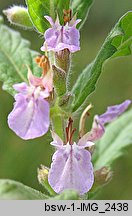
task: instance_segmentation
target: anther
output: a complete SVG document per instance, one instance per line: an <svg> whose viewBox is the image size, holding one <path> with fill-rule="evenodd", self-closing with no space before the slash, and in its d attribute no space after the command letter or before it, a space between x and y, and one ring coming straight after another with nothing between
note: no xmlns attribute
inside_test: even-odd
<svg viewBox="0 0 132 216"><path fill-rule="evenodd" d="M70 144L72 144L72 139L73 135L76 130L76 128L74 128L71 133L69 141Z"/></svg>
<svg viewBox="0 0 132 216"><path fill-rule="evenodd" d="M69 119L68 126L66 128L66 142L70 142L68 143L72 144L72 139L73 135L76 130L76 128L72 129L72 127L73 121L71 117Z"/></svg>
<svg viewBox="0 0 132 216"><path fill-rule="evenodd" d="M40 56L36 57L36 60L35 58L37 65L38 63L39 67L41 67L43 70L43 75L47 74L48 70L49 72L50 66L50 65L48 57L43 55L44 56Z"/></svg>
<svg viewBox="0 0 132 216"><path fill-rule="evenodd" d="M65 26L68 21L69 23L72 18L72 10L70 9L66 10L63 10L63 16L64 24Z"/></svg>

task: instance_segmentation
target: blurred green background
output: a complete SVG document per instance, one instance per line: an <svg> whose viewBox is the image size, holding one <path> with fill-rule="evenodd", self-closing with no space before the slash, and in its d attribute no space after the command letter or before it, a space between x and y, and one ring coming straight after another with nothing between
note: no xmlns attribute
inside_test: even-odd
<svg viewBox="0 0 132 216"><path fill-rule="evenodd" d="M49 167L53 150L49 143L51 140L49 132L46 136L30 141L24 141L18 137L8 128L7 121L7 117L13 106L13 98L5 92L0 89L0 163L0 178L8 178L19 181L27 185L40 190L43 191L43 188L37 183L37 169L41 163ZM71 79L71 84L73 84L77 76L86 65L93 59L107 35L118 19L126 12L132 9L132 0L127 0L123 1L119 0L96 0L91 10L88 18L81 32L81 51L74 55L73 66L74 73ZM107 63L97 85L96 90L88 100L94 104L94 108L87 126L90 128L92 118L95 113L99 114L105 111L106 106L119 103L128 98L132 100L132 56L128 56L123 58L112 60ZM109 185L105 186L99 194L98 199L132 199L132 146L124 152L124 156L113 164L114 176ZM39 37L37 33L29 31L29 32L11 26L11 27L21 31L22 36L30 40L32 49L36 49L38 52L43 42L43 38ZM25 1L7 0L0 0L0 14L2 10L13 4L19 4L23 5ZM9 24L5 19L5 23Z"/></svg>

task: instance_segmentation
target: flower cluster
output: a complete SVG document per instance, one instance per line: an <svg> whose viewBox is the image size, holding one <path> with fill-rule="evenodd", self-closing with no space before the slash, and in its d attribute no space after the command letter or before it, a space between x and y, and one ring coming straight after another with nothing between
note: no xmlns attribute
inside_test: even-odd
<svg viewBox="0 0 132 216"><path fill-rule="evenodd" d="M93 125L91 131L82 136L77 143L72 141L73 134L75 130L72 130L72 121L73 120L69 119L69 123L66 129L66 140L64 143L59 136L52 131L53 142L50 144L56 147L56 151L51 159L53 160L49 174L49 182L52 187L56 193L60 193L65 189L73 189L77 190L81 194L83 194L90 190L94 182L94 176L93 167L91 161L91 155L89 151L84 148L93 146L95 141L96 141L102 137L105 131L104 126L107 123L112 121L121 114L127 109L131 102L130 100L126 100L126 101L119 105L108 107L107 111L103 114L99 116L95 115Z"/></svg>
<svg viewBox="0 0 132 216"><path fill-rule="evenodd" d="M44 35L45 42L41 48L42 51L45 51L45 56L37 57L36 61L42 70L42 75L39 77L34 76L28 67L28 83L18 83L13 86L16 91L14 108L8 117L8 123L10 128L20 137L26 140L36 138L42 136L48 131L50 124L50 120L52 120L50 109L52 103L54 107L54 103L61 111L60 116L65 119L71 115L68 112L64 118L64 113L59 106L59 98L57 94L58 89L54 91L56 82L58 82L57 89L58 86L63 88L63 83L66 85L67 70L69 70L69 54L80 50L80 34L77 25L81 20L76 18L76 16L68 16L70 11L65 11L64 18L64 25L61 25L58 16L55 22L51 17L45 15L45 19L51 24L51 28L47 29ZM94 145L96 141L102 137L105 132L105 124L111 122L120 115L127 109L131 102L130 100L127 100L121 104L109 107L105 113L101 115L95 115L91 131L78 138L77 142L73 141L73 136L75 131L72 127L74 122L70 116L68 124L66 128L64 141L52 130L51 134L53 139L51 145L55 147L55 152L52 158L52 162L48 178L49 183L56 193L60 193L66 189L75 189L82 195L90 190L94 182L94 171L91 159L92 155L90 149ZM59 63L56 66L56 58ZM52 52L52 58L50 58L51 50ZM59 114L55 113L53 114L57 116ZM57 81L55 80L57 75Z"/></svg>

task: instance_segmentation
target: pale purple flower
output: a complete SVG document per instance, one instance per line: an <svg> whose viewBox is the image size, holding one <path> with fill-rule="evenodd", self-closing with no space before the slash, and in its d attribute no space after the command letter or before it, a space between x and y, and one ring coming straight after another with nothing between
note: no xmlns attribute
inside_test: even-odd
<svg viewBox="0 0 132 216"><path fill-rule="evenodd" d="M66 129L66 142L63 142L59 136L56 133L52 132L53 142L52 140L51 145L55 146L56 150L53 156L52 161L51 168L49 172L49 176L48 179L49 183L56 193L60 193L66 189L73 189L78 191L82 195L90 190L94 182L94 172L93 167L91 161L91 155L89 151L84 148L89 147L94 145L93 141L100 139L103 135L105 131L104 125L109 122L113 121L117 117L120 115L127 109L131 102L130 100L126 100L126 101L119 105L108 107L107 111L103 114L99 116L97 115L95 116L93 124L91 131L82 136L77 143L73 142L72 138L74 131L72 128L72 121L70 118L68 127Z"/></svg>
<svg viewBox="0 0 132 216"><path fill-rule="evenodd" d="M103 135L105 131L104 125L107 123L108 123L114 120L124 112L128 107L131 103L131 101L129 100L127 100L122 103L118 105L108 107L106 112L103 114L99 116L100 115L96 115L94 118L94 119L91 131L90 130L88 139L89 141L93 141L93 142L101 138Z"/></svg>
<svg viewBox="0 0 132 216"><path fill-rule="evenodd" d="M61 193L63 190L68 189L73 189L79 192L79 194L83 194L89 191L91 188L93 184L94 180L93 167L91 161L91 155L89 151L84 148L94 145L92 142L88 142L87 140L87 136L82 137L78 142L76 145L76 142L72 143L71 139L72 133L70 134L68 142L64 144L60 137L52 131L53 142L51 144L57 148L55 149L57 149L52 158L53 163L52 161L50 172L49 170L49 175L48 179L49 183L56 193Z"/></svg>
<svg viewBox="0 0 132 216"><path fill-rule="evenodd" d="M62 26L60 24L58 17L57 18L55 22L54 22L52 18L48 16L45 16L45 17L51 25L51 28L47 29L44 35L45 40L44 44L41 48L42 51L52 51L57 52L65 49L69 49L70 52L73 53L79 50L80 50L80 34L78 29L77 31L76 25L82 20L78 19L76 21L74 16L73 19L68 23L67 21L66 25Z"/></svg>
<svg viewBox="0 0 132 216"><path fill-rule="evenodd" d="M29 85L25 84L27 83L22 83L16 84L13 86L15 90L20 93L15 95L15 102L14 107L11 113L9 114L8 119L8 124L11 129L20 137L26 140L35 138L44 135L48 130L50 122L49 117L49 103L44 99L49 96L49 92L48 89L42 89L40 88L42 87L33 85L33 83L37 83L38 85L39 78L36 77L32 75L30 71Z"/></svg>

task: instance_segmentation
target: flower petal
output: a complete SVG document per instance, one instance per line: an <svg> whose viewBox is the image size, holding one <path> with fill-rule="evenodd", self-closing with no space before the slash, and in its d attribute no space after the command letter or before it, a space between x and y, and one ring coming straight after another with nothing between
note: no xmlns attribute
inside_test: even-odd
<svg viewBox="0 0 132 216"><path fill-rule="evenodd" d="M57 52L64 49L69 49L70 52L73 53L79 50L80 50L80 41L79 43L80 38L80 34L78 30L73 26L74 27L64 26L63 31L63 36L62 38L64 39L57 40L55 48L56 53Z"/></svg>
<svg viewBox="0 0 132 216"><path fill-rule="evenodd" d="M83 148L90 147L94 145L94 143L90 141L88 141L89 136L89 132L87 133L79 139L78 143L77 143L79 147L79 148Z"/></svg>
<svg viewBox="0 0 132 216"><path fill-rule="evenodd" d="M88 140L91 141L95 141L101 138L103 135L105 131L104 125L109 122L113 121L113 120L124 112L128 107L131 103L131 101L129 100L127 100L122 103L118 105L108 107L106 112L103 114L99 116L97 114L94 118L94 119L91 131L89 133Z"/></svg>
<svg viewBox="0 0 132 216"><path fill-rule="evenodd" d="M80 38L80 34L78 30L73 26L74 27L69 27L68 29L64 31L64 41L63 42L73 46L78 47L78 51L80 48L80 41L79 43Z"/></svg>
<svg viewBox="0 0 132 216"><path fill-rule="evenodd" d="M49 95L49 91L46 87L46 89L40 91L40 93L39 93L42 98L48 98L50 94Z"/></svg>
<svg viewBox="0 0 132 216"><path fill-rule="evenodd" d="M42 80L42 85L45 86L43 87L49 91L47 92L52 92L53 88L53 74L52 70L49 70Z"/></svg>
<svg viewBox="0 0 132 216"><path fill-rule="evenodd" d="M72 145L67 144L67 147L59 150L55 152L53 156L53 160L50 171L49 172L49 183L56 193L60 193L64 190L67 189L72 189L76 190L81 194L88 192L91 188L94 182L93 167L91 163L91 156L89 152L87 150L83 149L79 149L76 144Z"/></svg>
<svg viewBox="0 0 132 216"><path fill-rule="evenodd" d="M62 50L67 49L72 53L73 53L80 50L80 47L73 45L69 45L65 43L59 43L54 49L55 52L58 52ZM52 50L52 49L51 48L51 50Z"/></svg>
<svg viewBox="0 0 132 216"><path fill-rule="evenodd" d="M96 117L95 115L94 119L91 131L89 132L88 141L94 142L95 141L96 141L102 137L105 132L104 126L101 124L100 123L97 115Z"/></svg>
<svg viewBox="0 0 132 216"><path fill-rule="evenodd" d="M69 26L75 26L76 27L78 23L79 23L83 20L80 19L77 19L77 18L76 14L75 14L69 23Z"/></svg>
<svg viewBox="0 0 132 216"><path fill-rule="evenodd" d="M37 87L37 86L41 86L42 84L42 78L34 76L32 73L32 72L28 66L28 78L30 85Z"/></svg>
<svg viewBox="0 0 132 216"><path fill-rule="evenodd" d="M53 89L53 74L51 70L50 69L44 77L37 77L33 75L31 70L30 69L29 67L28 69L28 78L30 85L31 86L38 87L42 88L40 87L44 87L45 89L46 90L41 90L41 95L45 96L43 97L45 98L49 96L49 91L50 93Z"/></svg>
<svg viewBox="0 0 132 216"><path fill-rule="evenodd" d="M48 131L49 125L49 105L47 101L40 97L36 100L35 101L33 97L29 99L25 96L21 94L17 94L15 98L16 100L14 107L14 108L8 117L8 122L9 126L17 135L26 140L31 139L42 136L43 135Z"/></svg>
<svg viewBox="0 0 132 216"><path fill-rule="evenodd" d="M52 145L56 147L63 147L63 142L61 138L53 131L51 131L51 133L53 140L51 143L51 145Z"/></svg>
<svg viewBox="0 0 132 216"><path fill-rule="evenodd" d="M50 16L44 16L45 19L49 22L52 27L55 25L55 24L53 20Z"/></svg>
<svg viewBox="0 0 132 216"><path fill-rule="evenodd" d="M108 107L106 112L103 114L99 116L99 119L100 123L104 125L105 124L112 121L117 117L123 113L128 107L131 103L131 101L129 100L127 100L122 103L118 105Z"/></svg>
<svg viewBox="0 0 132 216"><path fill-rule="evenodd" d="M44 17L50 22L50 23L52 27L46 30L44 36L45 40L44 44L41 48L42 51L49 51L53 50L54 52L58 52L64 49L69 49L70 52L73 53L79 50L80 50L80 34L78 29L76 29L76 25L80 22L79 18L78 20L75 20L75 17L68 25L68 22L65 26L61 26L59 22L59 21L58 17L55 23L54 23L51 17L47 16Z"/></svg>
<svg viewBox="0 0 132 216"><path fill-rule="evenodd" d="M28 90L28 85L24 82L20 83L18 83L13 85L13 88L18 92L22 92L26 94Z"/></svg>
<svg viewBox="0 0 132 216"><path fill-rule="evenodd" d="M47 51L47 50L49 51L54 50L59 43L60 37L60 31L57 31L59 30L52 28L50 28L46 30L44 36L45 40L44 44L41 48L42 51Z"/></svg>

